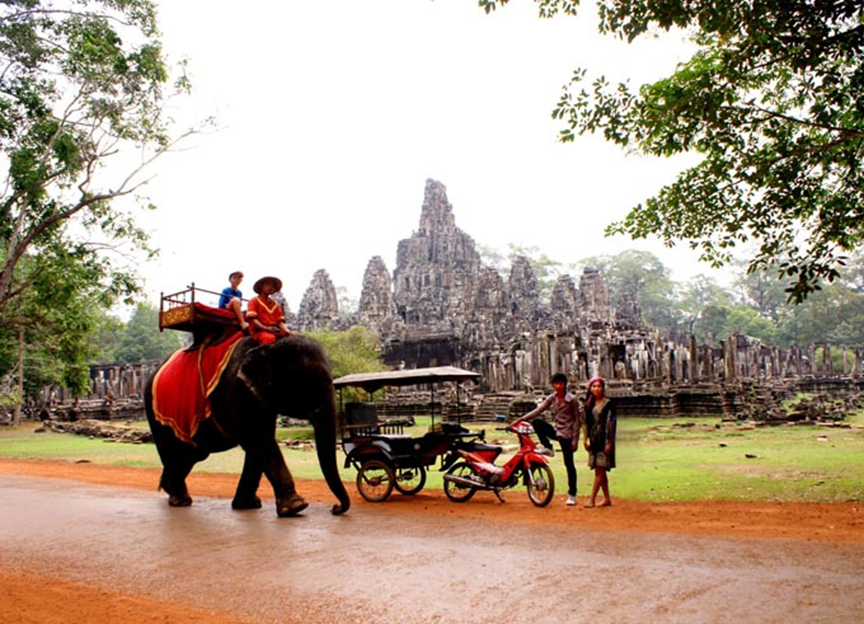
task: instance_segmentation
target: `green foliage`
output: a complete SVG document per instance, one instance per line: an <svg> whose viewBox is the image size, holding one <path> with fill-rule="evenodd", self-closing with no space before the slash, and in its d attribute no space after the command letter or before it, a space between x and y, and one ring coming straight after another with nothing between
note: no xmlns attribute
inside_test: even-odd
<svg viewBox="0 0 864 624"><path fill-rule="evenodd" d="M676 301L676 286L671 279L669 269L652 253L633 250L626 250L614 256L607 255L588 258L582 261L583 266L598 268L606 278L609 290L611 304L614 310L624 297L634 298L641 308L643 320L650 325L667 330L679 328L684 322Z"/></svg>
<svg viewBox="0 0 864 624"><path fill-rule="evenodd" d="M576 15L579 2L570 0L534 0L538 4L540 17L548 18L554 16L560 12L564 14ZM478 0L478 5L488 14L495 10L498 5L503 6L509 3L509 0Z"/></svg>
<svg viewBox="0 0 864 624"><path fill-rule="evenodd" d="M332 373L334 379L350 374L385 371L389 369L381 360L381 346L379 337L375 332L367 328L359 326L354 326L346 331L319 331L305 334L321 343L324 348L331 365ZM356 388L343 388L337 398L342 404L354 401L365 401L369 399L366 393Z"/></svg>
<svg viewBox="0 0 864 624"><path fill-rule="evenodd" d="M734 283L734 287L739 291L742 301L753 307L761 316L771 319L775 324L779 320L781 311L786 305L787 296L783 289L782 283L775 279L765 271L739 271L737 278ZM731 264L738 269L744 266L739 260Z"/></svg>
<svg viewBox="0 0 864 624"><path fill-rule="evenodd" d="M93 330L89 336L92 364L107 364L117 362L117 352L121 338L126 329L125 324L118 318L111 315L100 309L95 309L93 316Z"/></svg>
<svg viewBox="0 0 864 624"><path fill-rule="evenodd" d="M794 308L787 308L782 311L778 324L778 343L784 346L795 344L804 345L821 342L859 348L864 347L864 298L861 293L853 290L842 284L831 284L811 296L806 302Z"/></svg>
<svg viewBox="0 0 864 624"><path fill-rule="evenodd" d="M365 372L375 372L388 370L381 360L381 349L380 340L375 332L367 328L359 326L354 326L346 331L323 331L307 332L307 336L321 343L330 362L334 379L350 374Z"/></svg>
<svg viewBox="0 0 864 624"><path fill-rule="evenodd" d="M635 89L625 83L615 84L577 68L552 114L565 124L560 140L573 141L578 134L597 133L626 149L648 155L667 156L688 152L700 155L701 160L606 230L609 234L625 233L635 238L656 236L669 246L680 240L701 251L701 258L717 267L731 261L735 249L754 243L758 246L748 268L755 272L769 270L786 283L788 300L798 303L842 275L848 256L864 239L864 33L864 5L857 2L813 2L806 0L751 2L736 0L680 2L635 2L631 0L603 0L598 3L599 31L630 41L668 31L688 32L697 51L668 77ZM577 4L566 0L534 0L544 18L559 12L575 14ZM480 0L487 13L508 1Z"/></svg>
<svg viewBox="0 0 864 624"><path fill-rule="evenodd" d="M702 316L707 312L710 319L715 323L721 316L727 323L733 306L728 293L719 286L714 279L703 275L696 275L680 288L680 295L677 306L682 315L682 328L696 335L698 340L705 341L709 333L702 322ZM720 339L724 338L729 335L728 327L725 322L722 326L712 328L711 335Z"/></svg>
<svg viewBox="0 0 864 624"><path fill-rule="evenodd" d="M342 318L347 318L359 309L359 301L355 298L352 297L345 287L340 286L336 288L338 303L339 316Z"/></svg>
<svg viewBox="0 0 864 624"><path fill-rule="evenodd" d="M159 312L158 308L149 303L140 303L134 310L129 320L120 336L115 355L117 363L136 363L146 361L161 361L183 346L185 341L184 333L175 331L159 331Z"/></svg>
<svg viewBox="0 0 864 624"><path fill-rule="evenodd" d="M25 393L49 384L59 384L79 395L87 391L89 375L87 364L91 355L88 336L93 327L94 310L100 310L105 302L102 292L94 292L91 283L100 270L79 248L64 248L55 245L38 256L25 256L19 266L31 276L30 287L18 295L14 305L0 306L0 318L6 319L0 329L0 376L17 366L18 338L20 328L24 329L25 353Z"/></svg>
<svg viewBox="0 0 864 624"><path fill-rule="evenodd" d="M624 296L636 296L645 323L666 332L678 331L693 332L700 344L713 340L715 344L736 333L752 336L768 344L784 347L795 345L804 347L814 343L826 343L854 348L864 348L864 255L857 253L852 255L843 276L833 284L828 284L800 304L793 305L788 302L780 284L762 272L748 272L743 264L733 263L731 288L722 287L712 278L702 275L691 278L684 283L673 282L667 267L652 253L628 250L612 256L596 256L578 261L578 266L598 268L607 280L613 310ZM485 249L484 259L503 272L504 255ZM547 275L563 274L574 267L557 264L547 259Z"/></svg>
<svg viewBox="0 0 864 624"><path fill-rule="evenodd" d="M106 309L119 300L129 301L140 288L133 267L134 260L151 254L147 233L138 227L128 204L117 200L138 192L141 169L171 146L168 125L162 114L168 72L162 58L153 0L72 0L58 5L44 0L11 0L0 5L0 146L6 171L0 207L0 379L15 366L9 346L17 343L18 328L25 327L27 384L33 386L48 382L61 384L80 394L87 385L87 364L95 355L90 334L98 325L96 309ZM126 172L107 171L113 156L135 153L138 160L126 160Z"/></svg>

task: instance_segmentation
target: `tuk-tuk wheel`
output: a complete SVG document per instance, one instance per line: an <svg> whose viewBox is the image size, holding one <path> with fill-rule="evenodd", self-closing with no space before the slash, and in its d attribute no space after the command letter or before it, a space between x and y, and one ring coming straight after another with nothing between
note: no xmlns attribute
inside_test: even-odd
<svg viewBox="0 0 864 624"><path fill-rule="evenodd" d="M414 495L421 491L425 485L426 481L426 469L422 466L407 468L396 468L395 488L404 495Z"/></svg>
<svg viewBox="0 0 864 624"><path fill-rule="evenodd" d="M394 473L391 467L385 463L379 460L369 460L362 465L357 473L356 484L359 492L363 498L369 502L382 502L386 500L392 492L394 487L395 479Z"/></svg>

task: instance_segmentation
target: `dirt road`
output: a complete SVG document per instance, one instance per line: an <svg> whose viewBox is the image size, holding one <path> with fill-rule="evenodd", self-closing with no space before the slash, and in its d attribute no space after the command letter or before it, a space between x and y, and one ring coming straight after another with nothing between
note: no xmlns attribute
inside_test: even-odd
<svg viewBox="0 0 864 624"><path fill-rule="evenodd" d="M229 503L236 477L195 473L189 483L197 502L188 509L170 509L155 488L158 471L79 464L0 461L0 580L4 589L0 618L4 622L298 622L594 622L603 603L605 620L619 622L857 622L864 621L864 513L858 504L802 505L703 503L660 505L618 501L607 509L568 508L558 499L547 509L532 508L522 490L506 493L506 505L483 493L464 505L452 504L440 492L429 491L412 498L395 495L385 504L365 504L349 485L355 507L343 518L328 513L333 498L318 481L298 484L312 504L302 518L277 519L270 502L257 512L232 512Z"/></svg>

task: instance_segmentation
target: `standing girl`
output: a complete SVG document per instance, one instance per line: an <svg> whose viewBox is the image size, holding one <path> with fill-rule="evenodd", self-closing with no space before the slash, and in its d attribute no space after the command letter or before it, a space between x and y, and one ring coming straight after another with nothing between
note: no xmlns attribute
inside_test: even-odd
<svg viewBox="0 0 864 624"><path fill-rule="evenodd" d="M608 482L608 471L615 467L615 438L617 419L614 402L606 395L606 381L599 376L589 380L585 404L585 416L586 424L584 436L584 445L589 455L588 466L594 470L595 475L590 497L584 507L607 506L611 505ZM604 497L603 501L596 505L597 492L602 489Z"/></svg>

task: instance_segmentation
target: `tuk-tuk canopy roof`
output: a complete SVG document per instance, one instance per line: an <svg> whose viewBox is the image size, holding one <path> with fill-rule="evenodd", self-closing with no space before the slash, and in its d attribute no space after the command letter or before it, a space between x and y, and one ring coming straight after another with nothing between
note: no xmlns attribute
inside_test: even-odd
<svg viewBox="0 0 864 624"><path fill-rule="evenodd" d="M360 387L370 394L385 386L404 386L445 381L478 381L480 375L475 372L448 366L410 369L371 373L363 373L347 375L334 380L334 388L340 388L346 386Z"/></svg>

